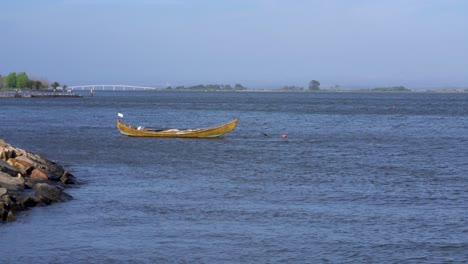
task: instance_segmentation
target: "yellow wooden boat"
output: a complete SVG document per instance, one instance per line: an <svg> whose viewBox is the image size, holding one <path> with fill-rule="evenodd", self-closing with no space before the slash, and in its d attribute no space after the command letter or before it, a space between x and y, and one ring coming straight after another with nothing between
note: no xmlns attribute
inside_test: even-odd
<svg viewBox="0 0 468 264"><path fill-rule="evenodd" d="M117 129L123 134L128 136L139 137L159 137L182 138L209 138L218 137L227 133L233 130L236 126L238 122L238 118L235 119L222 125L204 128L184 129L160 129L141 127L142 126L136 127L125 124L119 119L117 119Z"/></svg>

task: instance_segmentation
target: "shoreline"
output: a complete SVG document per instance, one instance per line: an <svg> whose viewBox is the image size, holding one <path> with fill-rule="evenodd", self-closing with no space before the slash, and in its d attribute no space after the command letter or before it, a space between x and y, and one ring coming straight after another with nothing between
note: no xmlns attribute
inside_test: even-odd
<svg viewBox="0 0 468 264"><path fill-rule="evenodd" d="M46 206L55 203L68 201L74 198L63 190L77 184L75 177L61 166L52 161L35 154L12 146L0 138L0 223L11 222L16 221L15 213L34 207Z"/></svg>
<svg viewBox="0 0 468 264"><path fill-rule="evenodd" d="M187 92L210 93L214 92L227 93L301 93L319 94L328 93L364 93L387 94L422 94L426 93L433 94L468 94L468 89L445 89L423 90L397 91L377 91L361 89L337 90L330 90L326 89L314 91L304 90L293 90L271 89L256 89L234 90L201 90L179 89L172 89L160 88L162 89L137 91L134 90L130 92L156 92L154 93L163 92ZM17 93L13 91L0 91L0 98L78 98L87 97L86 95L75 93L55 93L48 91L38 92L40 91L33 92L29 91L25 91ZM111 92L127 92L124 90L99 90L94 92L104 93ZM89 95L93 97L93 94Z"/></svg>
<svg viewBox="0 0 468 264"><path fill-rule="evenodd" d="M77 94L71 93L60 93L40 92L31 92L27 91L29 92L0 92L0 98L65 98L79 98L83 96Z"/></svg>

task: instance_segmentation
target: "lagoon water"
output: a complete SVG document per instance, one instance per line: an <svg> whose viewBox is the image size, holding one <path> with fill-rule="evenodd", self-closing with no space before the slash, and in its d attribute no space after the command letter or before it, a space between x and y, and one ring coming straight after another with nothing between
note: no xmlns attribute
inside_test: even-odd
<svg viewBox="0 0 468 264"><path fill-rule="evenodd" d="M468 259L468 94L404 93L310 93L214 92L202 93L180 92L98 92L93 97L73 98L5 98L0 100L0 138L11 144L55 161L71 171L81 183L80 187L66 190L75 197L73 201L34 209L18 214L16 222L0 225L0 263L344 263L466 263ZM176 127L201 127L221 124L235 117L240 118L237 129L219 139L187 139L133 138L120 135L114 126L118 112L124 113L126 122L134 125Z"/></svg>

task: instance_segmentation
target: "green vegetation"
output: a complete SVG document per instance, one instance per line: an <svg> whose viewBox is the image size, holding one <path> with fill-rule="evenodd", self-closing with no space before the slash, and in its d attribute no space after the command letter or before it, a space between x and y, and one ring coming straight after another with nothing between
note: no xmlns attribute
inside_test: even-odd
<svg viewBox="0 0 468 264"><path fill-rule="evenodd" d="M312 80L312 82L311 80L308 87L310 91L316 91L320 90L320 82L316 80Z"/></svg>
<svg viewBox="0 0 468 264"><path fill-rule="evenodd" d="M391 87L380 87L371 89L371 91L388 92L408 92L412 90L408 89L403 86L393 86Z"/></svg>
<svg viewBox="0 0 468 264"><path fill-rule="evenodd" d="M35 78L29 78L26 72L21 72L17 73L13 72L5 76L0 75L0 89L14 90L19 89L28 89L35 90L44 89L48 87L49 83L47 79Z"/></svg>
<svg viewBox="0 0 468 264"><path fill-rule="evenodd" d="M295 91L293 92L304 91L305 89L305 87L298 86L292 85L287 85L280 88L281 91ZM316 80L313 80L309 82L308 87L307 87L309 91L320 91L320 82Z"/></svg>
<svg viewBox="0 0 468 264"><path fill-rule="evenodd" d="M287 86L283 86L280 90L285 91L304 91L304 87L297 86L293 85L289 86L285 85Z"/></svg>
<svg viewBox="0 0 468 264"><path fill-rule="evenodd" d="M26 87L30 88L29 85L29 79L26 73L25 72L21 72L17 74L16 79L16 87L21 88L26 88Z"/></svg>
<svg viewBox="0 0 468 264"><path fill-rule="evenodd" d="M60 84L58 82L54 82L54 84L53 82L51 86L53 87L54 91L55 92L58 86L59 88Z"/></svg>
<svg viewBox="0 0 468 264"><path fill-rule="evenodd" d="M176 90L193 91L237 91L244 90L248 89L240 84L235 84L234 86L228 85L223 85L213 84L205 85L201 84L199 85L187 87L183 86L178 86L174 88L170 87L166 88L172 91L172 89Z"/></svg>
<svg viewBox="0 0 468 264"><path fill-rule="evenodd" d="M17 81L17 77L16 73L12 72L14 73L11 73L6 77L5 82L5 86L7 87L14 88L18 87L16 85Z"/></svg>

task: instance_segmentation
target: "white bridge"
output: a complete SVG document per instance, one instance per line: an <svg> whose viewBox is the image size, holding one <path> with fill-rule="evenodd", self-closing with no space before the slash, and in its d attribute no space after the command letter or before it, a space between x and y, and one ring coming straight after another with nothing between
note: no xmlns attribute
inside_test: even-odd
<svg viewBox="0 0 468 264"><path fill-rule="evenodd" d="M164 89L162 88L145 86L123 85L122 84L118 85L111 85L95 84L93 85L85 85L69 86L65 88L68 90L87 90L94 91L98 90L107 91L138 91L151 90L155 90Z"/></svg>

